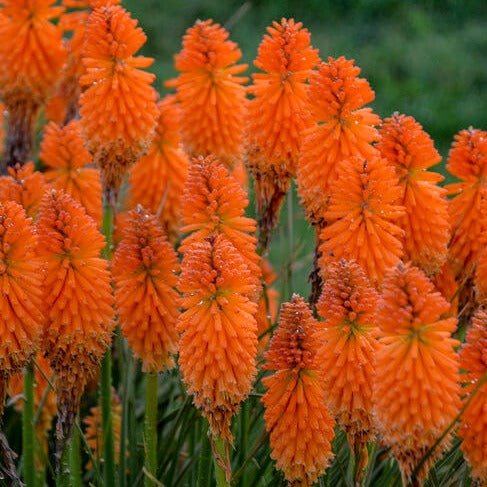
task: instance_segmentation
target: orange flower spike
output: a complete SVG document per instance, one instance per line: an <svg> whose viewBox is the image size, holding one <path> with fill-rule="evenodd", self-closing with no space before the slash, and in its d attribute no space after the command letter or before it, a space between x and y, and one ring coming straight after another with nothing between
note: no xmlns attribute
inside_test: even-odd
<svg viewBox="0 0 487 487"><path fill-rule="evenodd" d="M64 0L62 3L66 9L76 8L81 10L70 11L62 15L60 19L59 26L64 33L70 33L70 38L65 41L67 53L67 59L62 71L60 82L56 91L47 103L45 113L49 121L53 121L60 125L68 122L77 116L79 108L79 98L81 91L79 84L79 79L85 72L83 64L81 60L87 21L90 13L89 8L94 8L119 4L120 0L102 0L98 1L80 0Z"/></svg>
<svg viewBox="0 0 487 487"><path fill-rule="evenodd" d="M304 132L297 174L298 190L308 218L311 223L322 225L327 205L327 196L337 176L337 163L342 160L351 156L360 156L366 159L378 154L372 143L379 140L379 134L375 126L380 123L380 117L373 113L371 108L361 108L375 99L375 94L367 80L359 77L361 69L354 65L354 60L348 60L343 57L336 59L330 57L327 62L320 65L319 70L310 78L309 96L314 124Z"/></svg>
<svg viewBox="0 0 487 487"><path fill-rule="evenodd" d="M322 384L318 354L321 345L317 331L319 324L313 317L308 305L300 296L294 295L291 302L283 304L278 327L265 354L266 361L264 368L275 371L274 375L262 379L267 390L262 399L265 409L264 417L267 431L270 435L271 457L275 459L277 468L282 470L287 480L293 485L312 486L319 476L323 474L333 455L331 444L334 434L334 422L325 405L325 391Z"/></svg>
<svg viewBox="0 0 487 487"><path fill-rule="evenodd" d="M5 396L9 379L12 375L20 372L28 363L39 344L44 324L44 308L42 300L41 287L44 269L42 263L37 256L37 240L31 219L27 217L23 208L13 201L0 203L0 276L1 282L0 305L0 423L3 411Z"/></svg>
<svg viewBox="0 0 487 487"><path fill-rule="evenodd" d="M48 168L45 174L46 179L55 189L64 190L68 193L85 208L88 214L100 225L102 212L101 203L101 182L99 170L87 167L92 161L90 154L84 147L79 122L74 120L61 127L52 122L46 126L40 150L40 158Z"/></svg>
<svg viewBox="0 0 487 487"><path fill-rule="evenodd" d="M182 233L193 232L183 240L180 250L183 254L192 242L204 240L207 236L223 234L244 257L254 278L258 281L261 275L260 258L256 252L256 239L253 234L256 227L255 220L244 216L248 201L247 195L237 180L231 175L226 167L213 157L194 158L191 163L181 202L181 213L183 226L179 229Z"/></svg>
<svg viewBox="0 0 487 487"><path fill-rule="evenodd" d="M85 427L85 435L87 443L92 452L93 458L99 462L103 460L103 442L102 415L100 406L91 407L88 415L82 420ZM122 406L116 393L112 389L112 413L113 429L115 452L115 462L117 466L120 458L121 434L122 412ZM89 460L85 467L89 472L94 467Z"/></svg>
<svg viewBox="0 0 487 487"><path fill-rule="evenodd" d="M56 0L1 0L0 5L0 54L0 93L9 111L9 134L3 163L7 166L12 166L18 163L22 164L31 157L34 127L38 111L55 85L65 59L65 52L62 39L62 30L52 22L62 13L63 8L54 6Z"/></svg>
<svg viewBox="0 0 487 487"><path fill-rule="evenodd" d="M230 422L233 415L250 391L256 372L257 338L257 326L255 318L258 306L250 297L256 294L255 280L241 255L225 237L221 235L214 238L210 237L202 241L196 241L187 248L182 264L182 273L179 280L179 289L183 296L181 304L184 311L178 319L178 330L181 335L179 346L179 365L189 394L193 395L195 404L208 419L213 434L231 442Z"/></svg>
<svg viewBox="0 0 487 487"><path fill-rule="evenodd" d="M80 110L82 131L87 143L87 147L102 170L105 189L118 191L124 173L141 156L148 150L155 130L159 113L156 102L157 94L151 85L155 76L140 69L151 66L153 59L134 55L145 43L146 37L136 20L132 19L127 11L119 6L110 6L97 8L90 16L87 24L82 59L86 72L80 79L80 84L85 90L80 97Z"/></svg>
<svg viewBox="0 0 487 487"><path fill-rule="evenodd" d="M456 195L449 203L449 208L452 230L452 238L450 244L450 254L455 273L468 277L473 270L485 243L482 237L487 230L487 212L484 207L487 203L487 131L475 129L463 130L456 136L449 154L447 168L451 174L461 179L461 181L447 186L449 193Z"/></svg>
<svg viewBox="0 0 487 487"><path fill-rule="evenodd" d="M327 275L322 294L317 304L318 313L325 320L323 331L320 335L322 346L319 352L319 361L324 372L324 386L331 410L341 426L347 433L351 448L363 446L375 436L372 414L373 400L372 390L375 373L375 359L380 347L378 340L379 330L376 324L376 309L378 302L378 294L369 282L362 268L356 262L343 260L336 263L332 263L327 271Z"/></svg>
<svg viewBox="0 0 487 487"><path fill-rule="evenodd" d="M32 218L36 218L42 197L48 188L46 183L44 174L34 170L34 163L30 162L23 166L17 165L8 169L9 176L0 176L0 202L10 201L14 201L21 205L26 211L27 215Z"/></svg>
<svg viewBox="0 0 487 487"><path fill-rule="evenodd" d="M249 146L258 148L265 170L266 166L273 167L278 171L284 167L290 175L294 174L299 150L300 132L310 124L309 101L307 97L307 81L319 61L318 51L310 45L311 34L300 22L296 23L293 18L288 20L283 18L280 23L274 21L267 31L259 47L258 55L253 64L264 73L252 74L253 84L248 90L254 97L249 105Z"/></svg>
<svg viewBox="0 0 487 487"><path fill-rule="evenodd" d="M113 299L107 261L99 256L106 242L97 228L95 221L87 215L85 209L68 194L61 191L51 190L43 197L38 224L40 258L47 263L47 271L44 283L44 301L48 310L45 338L45 351L56 374L56 388L58 395L58 448L69 439L73 423L85 385L96 373L101 359L110 343L113 327Z"/></svg>
<svg viewBox="0 0 487 487"><path fill-rule="evenodd" d="M484 382L463 414L461 420L459 435L463 440L461 448L467 461L471 465L473 477L478 481L480 485L485 485L487 481L487 418L485 413L487 406L487 386ZM467 372L460 377L466 386L464 390L467 394L464 400L466 401L477 387L480 380L484 380L487 373L487 312L483 309L479 309L473 317L471 326L468 332L466 340L459 353L461 369Z"/></svg>
<svg viewBox="0 0 487 487"><path fill-rule="evenodd" d="M178 336L176 329L179 296L175 289L177 282L176 274L179 270L179 264L176 253L167 240L155 216L145 211L143 207L139 206L134 210L130 211L122 239L115 253L113 263L113 272L116 289L115 294L115 301L119 312L122 330L132 350L142 360L144 372L159 372L173 365L172 355L176 352Z"/></svg>
<svg viewBox="0 0 487 487"><path fill-rule="evenodd" d="M262 228L261 232L263 243L267 246L271 231L277 224L283 199L288 191L291 180L295 174L302 131L311 124L309 101L307 95L307 81L319 60L318 51L310 45L310 32L303 27L302 23L282 18L281 23L275 22L269 28L260 45L254 65L264 72L252 75L253 85L249 87L249 91L254 97L249 104L247 139L249 158L248 162L256 183L256 200Z"/></svg>
<svg viewBox="0 0 487 487"><path fill-rule="evenodd" d="M380 284L387 269L396 264L403 254L402 245L403 231L398 225L400 220L404 215L404 207L399 205L401 190L393 170L385 160L374 157L367 161L356 156L339 162L337 169L338 177L331 190L329 207L325 215L328 225L320 233L321 244L320 249L322 257L319 262L322 274L330 262L341 259L354 260L363 268L373 284Z"/></svg>
<svg viewBox="0 0 487 487"><path fill-rule="evenodd" d="M176 238L180 222L179 210L185 181L187 177L189 161L181 146L181 142L179 130L179 110L174 96L166 96L159 104L159 118L155 136L148 153L139 160L131 170L130 177L130 201L132 206L140 204L156 215L160 215L160 220L170 237Z"/></svg>
<svg viewBox="0 0 487 487"><path fill-rule="evenodd" d="M385 119L381 131L381 139L377 145L381 155L395 168L403 194L402 204L407 210L399 225L405 230L404 241L405 258L431 275L439 271L447 257L447 248L450 237L448 207L445 190L436 184L445 179L439 174L425 170L442 161L441 157L435 148L432 140L413 117L395 113L392 117Z"/></svg>
<svg viewBox="0 0 487 487"><path fill-rule="evenodd" d="M205 156L212 154L218 157L230 167L243 158L244 123L247 107L245 87L241 86L249 79L238 75L247 69L247 64L236 64L242 55L236 43L230 41L228 32L218 24L210 20L202 21L198 20L193 27L189 28L183 38L182 49L175 57L175 67L180 72L179 76L167 84L176 88L178 101L181 108L181 131L184 144L188 153L192 156Z"/></svg>
<svg viewBox="0 0 487 487"><path fill-rule="evenodd" d="M455 417L460 408L459 363L454 348L460 343L451 336L456 329L457 319L453 317L443 318L449 312L449 303L440 295L422 271L409 265L400 264L389 272L383 284L383 292L378 309L377 319L380 330L382 347L377 356L374 390L375 414L378 428L386 445L390 447L401 468L405 486L418 463ZM424 465L418 474L419 485L425 480L429 469L448 447L450 438L446 438Z"/></svg>

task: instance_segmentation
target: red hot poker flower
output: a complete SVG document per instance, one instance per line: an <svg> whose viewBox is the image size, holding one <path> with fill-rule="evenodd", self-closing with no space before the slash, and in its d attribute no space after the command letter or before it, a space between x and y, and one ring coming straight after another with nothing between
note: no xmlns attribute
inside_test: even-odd
<svg viewBox="0 0 487 487"><path fill-rule="evenodd" d="M250 297L256 294L255 280L241 255L225 237L221 235L194 242L187 248L182 264L182 271L178 288L183 295L182 302L183 313L179 316L178 329L181 335L179 346L179 363L183 378L189 393L193 395L195 404L209 420L212 433L225 439L232 441L230 429L231 418L250 391L256 372L257 338L257 326L255 318L258 306Z"/></svg>
<svg viewBox="0 0 487 487"><path fill-rule="evenodd" d="M89 152L84 148L79 122L74 120L61 127L52 122L46 126L40 150L40 158L48 168L44 176L53 188L66 191L85 208L88 214L100 225L101 221L101 182L99 170L88 166L93 162Z"/></svg>
<svg viewBox="0 0 487 487"><path fill-rule="evenodd" d="M155 76L142 70L152 64L152 59L134 55L145 43L146 37L136 20L132 19L126 10L117 5L95 9L88 19L82 57L86 72L80 79L80 85L86 89L81 95L80 102L81 125L88 149L93 155L96 163L100 166L104 180L104 187L117 191L126 170L142 155L148 150L157 123L158 111L156 101L157 94L151 85Z"/></svg>
<svg viewBox="0 0 487 487"><path fill-rule="evenodd" d="M371 144L379 139L379 134L374 125L380 124L380 118L369 108L362 107L373 100L375 95L366 79L359 78L360 68L354 65L354 61L341 57L337 59L329 57L327 63L322 63L310 80L309 96L314 124L304 132L297 173L299 193L309 220L314 224L323 225L330 191L337 176L337 163L354 155L367 158L377 155L377 151Z"/></svg>
<svg viewBox="0 0 487 487"><path fill-rule="evenodd" d="M385 119L381 131L381 139L377 146L382 155L395 169L403 195L401 204L405 207L405 214L399 223L405 232L403 241L406 259L411 261L431 276L439 271L447 257L447 248L450 236L449 227L448 204L446 198L446 191L437 185L444 177L437 173L426 171L432 166L440 162L441 158L429 136L413 117L395 113L392 117Z"/></svg>
<svg viewBox="0 0 487 487"><path fill-rule="evenodd" d="M9 131L3 164L10 167L18 163L22 164L30 158L33 143L34 127L38 111L55 85L65 59L65 52L62 40L62 30L53 22L64 9L54 5L56 0L2 0L0 14L0 92L9 112Z"/></svg>
<svg viewBox="0 0 487 487"><path fill-rule="evenodd" d="M476 129L463 130L456 135L450 151L447 167L450 173L459 178L461 182L447 185L448 193L457 195L449 203L449 207L452 230L452 237L449 250L452 263L455 274L464 277L469 277L474 269L480 254L485 245L483 236L487 230L487 132Z"/></svg>
<svg viewBox="0 0 487 487"><path fill-rule="evenodd" d="M472 469L473 477L479 481L480 485L484 485L487 481L487 420L485 412L487 407L487 386L485 382L476 393L462 416L459 434L463 440L461 448ZM468 332L466 340L459 353L460 361L460 367L467 372L461 378L465 385L466 396L464 400L467 401L472 393L479 385L479 380L484 380L487 373L487 312L483 309L479 309L473 317L471 326Z"/></svg>
<svg viewBox="0 0 487 487"><path fill-rule="evenodd" d="M144 372L158 372L173 365L172 355L176 352L177 340L176 322L178 315L178 295L175 289L177 281L176 274L179 268L176 252L167 240L155 216L145 211L143 207L139 206L134 210L129 212L122 239L115 253L113 263L113 272L116 289L115 300L120 316L122 330L135 354L142 360Z"/></svg>
<svg viewBox="0 0 487 487"><path fill-rule="evenodd" d="M87 383L97 372L99 363L110 343L113 326L113 299L107 261L99 256L106 242L97 228L95 221L87 215L83 207L65 192L52 190L43 197L38 224L40 258L48 264L44 284L44 301L48 309L45 336L45 349L51 365L56 372L56 386L58 397L58 426L57 435L59 452L69 438L81 396Z"/></svg>
<svg viewBox="0 0 487 487"><path fill-rule="evenodd" d="M245 216L245 209L248 204L247 195L239 183L218 160L211 157L193 159L189 172L181 202L182 227L180 232L192 232L183 241L179 251L184 253L189 245L195 241L203 241L209 236L221 234L225 236L242 255L257 283L261 277L260 259L256 251L256 239L252 234L255 230L256 224L254 220Z"/></svg>
<svg viewBox="0 0 487 487"><path fill-rule="evenodd" d="M0 177L0 201L15 201L23 207L29 217L36 218L42 197L49 186L45 183L45 177L43 173L34 170L34 163L30 162L23 166L17 165L8 169L9 175Z"/></svg>
<svg viewBox="0 0 487 487"><path fill-rule="evenodd" d="M270 435L271 455L276 461L277 468L283 471L286 478L293 485L311 486L325 470L332 457L331 443L334 433L334 422L325 405L325 391L322 384L318 352L320 341L317 333L318 325L304 299L295 294L291 301L283 305L278 327L265 354L266 362L264 367L275 372L263 381L268 390L262 399L265 409L264 417L266 424L266 428Z"/></svg>
<svg viewBox="0 0 487 487"><path fill-rule="evenodd" d="M14 201L0 203L0 280L1 284L0 293L0 423L3 411L5 396L9 379L14 374L18 373L26 366L39 345L44 326L44 308L41 288L44 271L43 263L37 256L37 239L31 219L27 217L23 208Z"/></svg>
<svg viewBox="0 0 487 487"><path fill-rule="evenodd" d="M302 23L282 18L281 23L275 22L269 27L259 47L258 55L253 64L263 72L252 75L254 84L248 90L255 97L249 102L248 124L247 128L248 162L256 182L256 195L257 207L260 214L260 232L264 246L269 243L270 233L277 223L282 202L288 190L291 179L295 175L302 131L311 124L309 101L307 95L307 81L319 60L318 51L310 45L310 32L303 27Z"/></svg>
<svg viewBox="0 0 487 487"><path fill-rule="evenodd" d="M422 271L409 265L400 264L389 272L383 284L383 291L377 315L382 347L378 354L374 389L376 422L384 442L390 447L400 466L405 486L411 479L411 475L423 457L455 417L460 408L459 363L454 348L459 342L450 336L456 330L456 317L446 317L449 310L449 304L437 291ZM418 480L420 484L425 480L429 469L440 455L448 448L450 437L447 437L436 449L418 472Z"/></svg>
<svg viewBox="0 0 487 487"><path fill-rule="evenodd" d="M236 43L230 41L228 32L219 24L209 20L204 21L198 20L193 27L189 28L183 38L182 50L175 57L175 67L180 72L179 76L167 84L176 88L181 111L181 131L184 144L190 156L206 156L212 154L218 157L231 168L243 157L244 126L247 107L245 89L242 85L246 82L248 78L237 76L247 69L246 64L237 64L242 54Z"/></svg>
<svg viewBox="0 0 487 487"><path fill-rule="evenodd" d="M380 347L378 340L379 332L376 322L376 310L378 302L378 294L371 285L362 268L356 262L343 259L336 263L332 263L327 271L327 275L322 294L317 304L318 313L325 320L323 331L320 335L322 345L318 356L324 375L324 385L329 404L339 423L347 433L351 447L364 447L368 441L374 438L375 430L372 414L373 404L373 384L376 366L376 356Z"/></svg>
<svg viewBox="0 0 487 487"><path fill-rule="evenodd" d="M180 223L180 210L181 198L188 171L188 159L181 146L181 140L179 131L180 121L180 111L174 96L166 96L159 104L159 118L156 132L148 153L139 160L132 169L130 175L130 200L132 206L140 204L153 213L160 216L161 223L171 238L176 238Z"/></svg>
<svg viewBox="0 0 487 487"><path fill-rule="evenodd" d="M342 258L349 260L354 259L360 264L374 285L380 283L387 269L395 265L400 259L403 253L402 244L403 231L398 225L399 221L404 215L404 209L400 204L401 189L393 170L384 159L376 158L366 160L356 157L339 162L337 170L338 177L331 190L330 202L325 216L328 224L322 231L320 235L321 244L320 249L321 253L320 266L322 273L326 274L327 265Z"/></svg>

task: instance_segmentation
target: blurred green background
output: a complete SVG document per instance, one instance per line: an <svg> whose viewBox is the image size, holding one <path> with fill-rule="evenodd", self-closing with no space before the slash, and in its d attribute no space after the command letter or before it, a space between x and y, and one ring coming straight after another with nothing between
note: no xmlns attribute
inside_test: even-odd
<svg viewBox="0 0 487 487"><path fill-rule="evenodd" d="M138 19L149 37L143 53L157 58L153 70L158 76L158 88L163 92L162 81L174 76L173 55L180 50L182 34L198 19L212 18L225 25L231 32L231 38L239 44L243 52L243 60L249 64L249 74L254 71L252 63L266 27L273 21L285 16L301 21L311 30L313 46L319 48L322 59L342 55L355 59L376 92L376 99L372 105L379 115L385 117L396 111L414 116L432 136L443 157L447 156L453 135L461 129L470 126L487 129L487 105L485 96L487 85L487 0L442 0L416 1L382 0L238 0L124 0L123 4ZM282 274L286 273L286 267L291 264L294 269L293 289L307 295L306 277L312 264L313 232L306 223L294 198L293 226L294 242L290 242L286 228L287 216L285 210L282 216L283 224L273 240L271 258ZM290 257L290 244L294 254Z"/></svg>

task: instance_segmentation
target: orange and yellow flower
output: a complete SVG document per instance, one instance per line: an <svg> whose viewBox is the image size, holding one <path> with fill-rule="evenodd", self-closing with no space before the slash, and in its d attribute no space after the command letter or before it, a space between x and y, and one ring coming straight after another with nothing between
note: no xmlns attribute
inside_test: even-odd
<svg viewBox="0 0 487 487"><path fill-rule="evenodd" d="M381 139L377 146L381 154L395 169L403 195L401 203L405 208L405 214L399 224L405 231L403 243L405 255L404 259L423 269L429 275L434 275L439 271L447 257L447 248L450 237L450 228L446 190L437 185L444 179L440 174L426 170L441 161L441 157L435 148L432 140L419 123L412 117L395 113L392 117L385 119L381 131Z"/></svg>
<svg viewBox="0 0 487 487"><path fill-rule="evenodd" d="M327 63L322 63L318 71L310 79L309 97L314 124L304 132L297 172L298 187L300 196L310 222L322 226L324 224L330 191L338 176L338 162L353 156L359 156L367 159L378 154L372 143L379 139L379 134L375 126L380 123L380 118L369 108L362 107L374 100L375 94L366 79L359 78L360 68L354 65L354 61L341 57L337 59L329 57Z"/></svg>
<svg viewBox="0 0 487 487"><path fill-rule="evenodd" d="M282 471L291 485L312 486L319 476L323 474L333 455L331 445L334 434L334 422L325 405L326 398L321 376L318 352L321 345L318 332L319 324L313 317L308 305L300 296L294 295L291 302L283 304L278 327L265 354L265 369L275 371L272 375L263 379L267 391L262 399L265 409L264 418L270 437L271 455L276 461L277 468Z"/></svg>
<svg viewBox="0 0 487 487"><path fill-rule="evenodd" d="M165 230L172 239L176 237L180 222L180 205L185 181L187 177L189 161L181 146L181 139L179 130L180 120L179 109L174 96L166 96L159 104L159 117L155 135L148 153L140 159L131 170L130 177L130 197L131 207L140 204L153 213L158 216Z"/></svg>
<svg viewBox="0 0 487 487"><path fill-rule="evenodd" d="M336 263L332 263L327 271L327 275L322 294L317 304L318 313L325 320L323 330L320 335L322 345L318 354L320 366L323 371L325 392L331 411L337 418L339 424L346 431L351 448L363 446L375 436L375 430L372 413L373 403L373 384L376 366L376 356L380 347L378 339L379 331L376 322L376 310L379 298L376 290L372 287L363 270L356 262L343 260Z"/></svg>
<svg viewBox="0 0 487 487"><path fill-rule="evenodd" d="M84 148L79 122L74 120L61 127L52 122L47 125L44 131L44 137L40 149L40 158L48 169L44 175L53 188L66 191L77 201L85 207L86 211L97 223L101 225L101 182L99 170L88 166L93 162L89 152Z"/></svg>
<svg viewBox="0 0 487 487"><path fill-rule="evenodd" d="M193 242L186 250L182 264L182 271L178 287L183 296L181 304L184 311L178 319L178 330L181 335L179 346L179 365L189 394L193 395L195 404L209 420L212 434L231 441L230 422L241 401L245 399L250 391L256 372L257 338L257 326L255 318L258 304L250 298L256 294L255 280L240 253L223 235Z"/></svg>
<svg viewBox="0 0 487 487"><path fill-rule="evenodd" d="M56 0L2 0L0 14L0 93L9 111L9 133L4 161L5 165L12 166L18 163L22 164L30 158L33 142L34 123L37 117L38 110L54 87L61 71L65 56L61 29L53 22L63 11L62 7L54 6Z"/></svg>
<svg viewBox="0 0 487 487"><path fill-rule="evenodd" d="M8 106L14 101L29 99L37 103L43 103L46 96L55 84L65 59L65 52L62 40L62 31L54 22L63 11L62 7L55 6L56 0L1 0L0 5L0 57L2 66L0 70L0 90Z"/></svg>
<svg viewBox="0 0 487 487"><path fill-rule="evenodd" d="M371 282L375 285L381 282L387 269L395 265L400 259L403 253L402 242L404 232L399 226L399 221L404 215L404 207L400 205L401 189L394 171L384 159L374 157L368 160L356 157L340 161L337 167L337 179L330 191L330 201L325 216L328 225L321 231L320 237L321 243L320 247L321 257L319 262L322 274L326 274L326 269L329 263L340 259L355 260L366 272Z"/></svg>
<svg viewBox="0 0 487 487"><path fill-rule="evenodd" d="M447 167L450 173L462 181L447 186L450 195L456 195L449 203L452 233L449 252L455 274L466 278L472 274L480 254L485 246L484 235L487 229L487 132L476 129L463 130L456 135L450 151Z"/></svg>
<svg viewBox="0 0 487 487"><path fill-rule="evenodd" d="M61 191L51 190L43 196L38 224L39 242L39 256L46 262L47 270L43 288L45 304L47 308L47 324L44 338L46 354L56 374L56 388L58 396L58 423L57 438L60 446L69 438L82 393L87 383L97 372L99 363L110 343L113 326L113 300L108 262L99 256L106 243L93 219L87 215L85 209L68 194Z"/></svg>
<svg viewBox="0 0 487 487"><path fill-rule="evenodd" d="M260 215L260 232L264 245L268 244L271 230L276 226L283 199L288 191L291 180L295 174L302 132L312 124L309 102L307 95L307 82L319 60L318 51L310 45L310 32L301 23L283 18L280 23L275 21L269 28L260 45L254 65L264 73L252 74L253 85L249 87L249 93L254 96L249 105L247 129L248 163L254 177L257 208Z"/></svg>
<svg viewBox="0 0 487 487"><path fill-rule="evenodd" d="M460 361L460 367L466 372L460 377L466 386L464 390L466 394L464 400L468 401L475 390L476 394L472 399L462 416L459 434L463 441L461 447L466 459L472 467L473 477L479 481L479 485L485 485L487 481L487 417L485 413L487 406L487 386L485 382L487 378L487 310L479 309L473 317L471 326L468 332L466 340L459 353ZM483 385L478 384L483 380Z"/></svg>
<svg viewBox="0 0 487 487"><path fill-rule="evenodd" d="M1 281L0 304L0 423L3 411L5 398L9 379L12 375L20 372L27 364L35 352L40 343L44 322L44 308L41 288L44 268L42 261L37 257L38 242L31 219L27 217L24 209L14 201L0 203L0 275Z"/></svg>
<svg viewBox="0 0 487 487"><path fill-rule="evenodd" d="M255 280L259 281L261 273L260 258L256 252L256 239L254 235L256 224L254 220L245 216L245 210L248 204L247 194L236 179L230 174L229 170L214 157L205 157L193 158L181 201L181 209L182 223L181 232L191 232L183 241L179 251L184 252L194 241L203 241L209 236L222 234L228 239L244 258Z"/></svg>
<svg viewBox="0 0 487 487"><path fill-rule="evenodd" d="M383 292L379 305L377 317L382 347L378 354L374 390L375 412L378 429L385 444L390 447L400 466L405 485L410 481L412 473L420 461L455 417L460 408L459 363L454 348L460 343L451 336L456 328L457 318L445 316L449 310L449 304L437 291L422 271L410 265L399 264L387 276L383 284ZM442 442L419 470L417 477L420 483L425 480L430 466L449 446L450 435Z"/></svg>
<svg viewBox="0 0 487 487"><path fill-rule="evenodd" d="M17 165L8 169L9 176L0 176L0 202L11 201L15 201L23 207L29 217L36 218L41 201L44 194L48 187L46 183L44 174L36 171L31 161L23 166Z"/></svg>
<svg viewBox="0 0 487 487"><path fill-rule="evenodd" d="M67 58L63 68L57 89L46 105L46 115L49 121L53 121L60 125L68 122L77 116L79 109L79 98L81 91L79 80L85 71L81 59L87 20L90 12L89 8L93 9L100 7L120 4L120 0L63 0L62 5L67 9L83 9L81 10L71 10L63 14L60 19L59 26L63 32L68 34L69 39L65 39Z"/></svg>
<svg viewBox="0 0 487 487"><path fill-rule="evenodd" d="M175 87L181 111L181 130L183 142L187 151L190 156L206 156L212 154L218 157L231 168L243 158L243 149L245 122L247 106L245 89L242 85L248 81L246 77L237 76L247 69L246 64L236 64L243 55L235 42L230 41L228 32L218 24L210 20L198 21L187 30L183 38L182 49L175 57L175 67L180 73L177 78L168 82L168 86Z"/></svg>
<svg viewBox="0 0 487 487"><path fill-rule="evenodd" d="M153 59L134 55L145 43L146 37L136 20L132 19L127 11L119 5L98 7L91 14L88 20L82 54L82 61L86 72L80 79L81 87L85 89L80 98L80 110L82 131L85 138L87 147L102 170L104 188L117 192L124 174L133 163L148 150L157 124L158 110L156 102L157 95L152 85L155 76L142 70L152 64Z"/></svg>
<svg viewBox="0 0 487 487"><path fill-rule="evenodd" d="M173 365L172 355L176 352L178 337L176 327L179 297L176 288L179 265L176 252L168 241L157 219L139 205L135 210L129 212L123 235L114 256L112 269L116 288L115 301L120 317L122 331L134 353L142 360L144 372L158 372Z"/></svg>

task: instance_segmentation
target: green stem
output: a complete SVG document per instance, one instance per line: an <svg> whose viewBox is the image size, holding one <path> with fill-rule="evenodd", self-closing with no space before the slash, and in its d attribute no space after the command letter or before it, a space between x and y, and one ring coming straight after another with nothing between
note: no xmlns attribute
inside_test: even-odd
<svg viewBox="0 0 487 487"><path fill-rule="evenodd" d="M70 460L70 456L69 452L70 448L65 447L61 459L60 468L57 475L57 479L56 486L59 487L71 487L71 480L69 460Z"/></svg>
<svg viewBox="0 0 487 487"><path fill-rule="evenodd" d="M202 446L198 467L198 485L202 487L209 487L211 484L211 464L212 460L211 447L210 442L208 436L208 424L205 418L202 422L202 432L201 436Z"/></svg>
<svg viewBox="0 0 487 487"><path fill-rule="evenodd" d="M241 405L240 422L240 448L241 462L244 462L246 457L247 447L249 439L249 421L250 407L249 398ZM248 484L246 476L242 476L242 487L247 487Z"/></svg>
<svg viewBox="0 0 487 487"><path fill-rule="evenodd" d="M215 470L215 475L216 483L217 487L230 487L231 469L228 459L227 443L220 437L213 437L213 454ZM225 468L222 466L225 465Z"/></svg>
<svg viewBox="0 0 487 487"><path fill-rule="evenodd" d="M129 417L130 384L131 384L133 373L133 361L131 356L131 352L127 350L127 345L122 337L123 342L124 358L125 358L123 390L121 431L120 440L119 471L119 477L120 487L126 487L126 460L127 456L126 453L128 429Z"/></svg>
<svg viewBox="0 0 487 487"><path fill-rule="evenodd" d="M288 193L287 204L287 220L288 240L289 250L287 269L287 280L289 288L289 299L294 291L293 282L293 271L292 267L294 260L294 232L293 191L293 185L291 180L291 182Z"/></svg>
<svg viewBox="0 0 487 487"><path fill-rule="evenodd" d="M104 487L115 487L115 470L114 447L112 408L112 374L111 351L112 350L108 349L102 361L101 380L101 408L102 412L103 450L103 465Z"/></svg>
<svg viewBox="0 0 487 487"><path fill-rule="evenodd" d="M24 379L24 401L22 421L23 458L23 464L24 480L26 487L35 487L36 481L35 456L35 442L36 438L35 434L34 411L34 373L32 361L27 367Z"/></svg>
<svg viewBox="0 0 487 487"><path fill-rule="evenodd" d="M144 432L145 454L145 468L153 477L157 478L157 409L158 411L157 397L158 377L157 373L146 373L146 392L145 413ZM145 478L145 487L154 487L155 483L147 475Z"/></svg>
<svg viewBox="0 0 487 487"><path fill-rule="evenodd" d="M115 469L114 446L113 424L112 411L112 369L111 350L109 347L102 361L101 374L101 394L102 428L103 433L104 487L115 487ZM111 257L113 229L113 210L114 204L105 197L103 221L103 232L107 241L103 254L108 261Z"/></svg>
<svg viewBox="0 0 487 487"><path fill-rule="evenodd" d="M71 442L69 449L69 467L71 479L71 487L82 487L81 472L80 443L80 438L78 429L74 427L72 435Z"/></svg>

